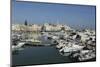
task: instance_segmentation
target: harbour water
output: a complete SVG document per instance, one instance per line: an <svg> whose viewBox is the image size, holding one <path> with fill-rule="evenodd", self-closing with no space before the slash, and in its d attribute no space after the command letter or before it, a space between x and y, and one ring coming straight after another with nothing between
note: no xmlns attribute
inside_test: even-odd
<svg viewBox="0 0 100 67"><path fill-rule="evenodd" d="M70 58L66 56L61 56L63 55L59 54L58 50L53 46L44 46L46 47L42 46L38 46L40 47L26 47L22 50L18 51L16 54L12 55L12 65L16 66L23 65L30 65L45 64L49 64L53 63L51 64L56 63L66 63L73 62L71 58L70 60Z"/></svg>

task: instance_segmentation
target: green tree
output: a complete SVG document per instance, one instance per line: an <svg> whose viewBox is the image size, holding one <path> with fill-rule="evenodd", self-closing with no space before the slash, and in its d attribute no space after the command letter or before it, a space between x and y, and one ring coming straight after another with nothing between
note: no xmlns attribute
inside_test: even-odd
<svg viewBox="0 0 100 67"><path fill-rule="evenodd" d="M26 25L27 27L28 24L26 19L24 25Z"/></svg>

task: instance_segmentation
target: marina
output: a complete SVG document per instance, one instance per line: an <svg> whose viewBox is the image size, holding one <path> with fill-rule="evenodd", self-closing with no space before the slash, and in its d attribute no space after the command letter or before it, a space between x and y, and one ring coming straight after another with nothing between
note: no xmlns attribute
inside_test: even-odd
<svg viewBox="0 0 100 67"><path fill-rule="evenodd" d="M60 63L61 62L63 63L63 62L68 62L69 63L70 62L71 63L71 62L79 62L80 61L81 62L82 61L92 60L93 59L94 61L96 60L94 58L96 58L95 48L96 46L95 46L95 34L94 31L91 30L87 30L87 29L83 31L77 31L70 28L70 29L67 29L67 30L61 30L61 31L40 31L40 33L31 33L31 34L29 34L30 32L28 32L26 31L26 33L25 34L24 33L20 34L18 33L18 34L15 34L13 33L13 40L12 40L13 42L12 42L13 44L12 44L12 53L13 53L13 65L27 65L27 64L34 64L35 65L35 64L44 64L44 63ZM55 54L53 54L51 53L51 55L46 56L46 53L49 53L49 51L53 52L54 53L55 52ZM40 58L38 59L38 56L42 56L43 55L44 58L41 59ZM24 58L22 58L22 57L26 56L27 58L25 58L25 60L23 60ZM19 59L23 59L20 62ZM55 51L53 52L53 50ZM28 54L29 52L30 54ZM42 55L41 53L43 53ZM46 57L48 57L47 59ZM63 58L62 60L61 58ZM32 59L34 59L33 61ZM26 59L27 61L25 61ZM24 63L24 61L26 62ZM32 34L33 34L33 37ZM25 38L22 38L25 37ZM37 52L40 51L40 52ZM47 60L50 59L50 60ZM70 60L67 60L70 59ZM56 53L56 52L58 52ZM31 54L33 54L31 55ZM28 56L28 55L30 55ZM51 56L49 57L49 56ZM30 57L28 58L28 57ZM27 33L27 34L26 33ZM24 35L25 35L25 36ZM30 35L31 35L31 36ZM34 36L35 35L35 36ZM45 51L44 50L45 50ZM40 54L40 55L39 54ZM45 56L44 56L45 55ZM35 56L35 57L34 57ZM30 59L29 58L30 58ZM37 59L36 58L37 58ZM15 61L16 60L16 61Z"/></svg>

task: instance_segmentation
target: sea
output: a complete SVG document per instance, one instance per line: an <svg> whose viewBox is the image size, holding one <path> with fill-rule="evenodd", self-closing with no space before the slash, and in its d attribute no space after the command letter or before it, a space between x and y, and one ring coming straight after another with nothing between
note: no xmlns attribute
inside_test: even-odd
<svg viewBox="0 0 100 67"><path fill-rule="evenodd" d="M75 62L73 60L66 56L62 56L59 52L58 49L57 49L53 46L39 46L37 47L26 47L21 50L17 51L15 52L17 53L12 54L12 65L15 66L19 66L34 65L49 64L53 64L64 63L68 63Z"/></svg>

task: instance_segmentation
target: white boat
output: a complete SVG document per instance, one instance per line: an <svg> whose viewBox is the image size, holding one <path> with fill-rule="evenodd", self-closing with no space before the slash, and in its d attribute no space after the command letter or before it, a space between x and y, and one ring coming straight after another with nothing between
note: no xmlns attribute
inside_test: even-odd
<svg viewBox="0 0 100 67"><path fill-rule="evenodd" d="M61 49L60 52L62 51L67 52L77 51L82 49L84 47L82 46L75 45L72 47L68 47L66 46Z"/></svg>
<svg viewBox="0 0 100 67"><path fill-rule="evenodd" d="M63 46L63 48L58 51L61 53L63 53L64 56L68 56L69 55L73 52L75 52L83 49L84 47L85 46L81 46L73 44L70 46Z"/></svg>
<svg viewBox="0 0 100 67"><path fill-rule="evenodd" d="M25 42L19 42L16 46L12 45L12 51L17 50L23 46L24 46Z"/></svg>
<svg viewBox="0 0 100 67"><path fill-rule="evenodd" d="M91 59L96 57L95 53L93 52L91 51L93 50L82 50L78 59L79 61L83 61Z"/></svg>

